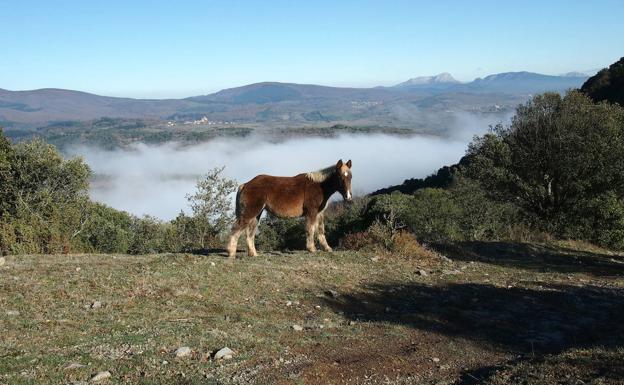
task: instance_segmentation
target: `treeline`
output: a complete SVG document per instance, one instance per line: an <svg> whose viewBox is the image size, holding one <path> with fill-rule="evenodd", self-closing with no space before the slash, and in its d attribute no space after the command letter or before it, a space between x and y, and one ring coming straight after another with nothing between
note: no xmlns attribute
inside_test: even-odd
<svg viewBox="0 0 624 385"><path fill-rule="evenodd" d="M55 147L38 139L11 144L0 129L0 254L92 252L111 253L146 253L172 251L189 251L219 246L221 234L229 224L231 214L229 194L233 192L236 186L234 182L221 177L221 169L212 170L202 179L198 181L196 191L187 197L191 207L191 214L180 213L173 221L164 222L152 217L137 217L90 200L88 194L91 171L86 163L80 158L64 159Z"/></svg>

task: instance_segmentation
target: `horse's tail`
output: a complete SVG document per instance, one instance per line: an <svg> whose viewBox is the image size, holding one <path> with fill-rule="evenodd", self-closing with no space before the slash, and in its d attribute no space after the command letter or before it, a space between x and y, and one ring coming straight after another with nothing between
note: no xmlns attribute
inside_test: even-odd
<svg viewBox="0 0 624 385"><path fill-rule="evenodd" d="M235 205L235 214L237 219L240 218L242 209L240 199L241 193L245 185L244 183L239 186L236 194Z"/></svg>

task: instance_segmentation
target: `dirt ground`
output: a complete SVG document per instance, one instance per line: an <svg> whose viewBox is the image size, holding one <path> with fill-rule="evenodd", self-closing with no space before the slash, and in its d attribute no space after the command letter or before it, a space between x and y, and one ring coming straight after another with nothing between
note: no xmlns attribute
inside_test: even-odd
<svg viewBox="0 0 624 385"><path fill-rule="evenodd" d="M577 243L532 244L476 242L433 246L444 258L432 262L364 252L304 253L267 253L228 264L222 254L8 256L0 269L0 384L87 384L100 372L111 375L97 383L110 384L602 384L624 384L624 258L618 254ZM231 359L215 359L215 353L226 345L235 352ZM175 350L187 346L189 354L176 358Z"/></svg>

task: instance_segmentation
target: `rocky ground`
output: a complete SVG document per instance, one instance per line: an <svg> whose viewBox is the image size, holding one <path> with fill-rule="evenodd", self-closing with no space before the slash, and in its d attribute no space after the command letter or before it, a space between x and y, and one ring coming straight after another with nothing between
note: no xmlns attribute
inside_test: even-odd
<svg viewBox="0 0 624 385"><path fill-rule="evenodd" d="M426 261L369 253L344 252L324 253L269 253L228 264L222 254L192 255L94 255L8 256L0 261L0 384L164 384L617 384L624 383L624 257L607 251L577 244L462 243L435 247L443 257Z"/></svg>

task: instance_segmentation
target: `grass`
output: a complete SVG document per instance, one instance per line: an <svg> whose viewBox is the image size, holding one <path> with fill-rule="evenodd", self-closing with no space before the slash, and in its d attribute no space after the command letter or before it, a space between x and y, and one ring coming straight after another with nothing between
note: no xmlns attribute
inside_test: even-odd
<svg viewBox="0 0 624 385"><path fill-rule="evenodd" d="M160 384L238 384L255 383L308 384L349 383L356 384L395 383L399 384L546 383L562 369L572 380L580 375L570 362L583 362L602 383L621 383L624 337L623 257L579 244L526 245L493 243L491 254L485 244L463 244L445 248L452 261L441 260L434 266L414 260L356 252L263 254L256 258L243 258L230 265L220 254L8 256L0 271L0 384L61 384L88 381L98 372L109 370L112 376L101 383ZM216 360L211 356L225 345L236 352L232 360ZM174 350L185 345L193 350L189 357L175 358ZM549 268L536 269L536 261L544 261ZM77 368L66 368L73 363L85 365ZM303 327L302 331L293 330L295 324ZM525 261L518 253L527 253Z"/></svg>

